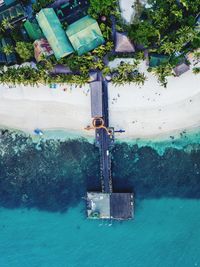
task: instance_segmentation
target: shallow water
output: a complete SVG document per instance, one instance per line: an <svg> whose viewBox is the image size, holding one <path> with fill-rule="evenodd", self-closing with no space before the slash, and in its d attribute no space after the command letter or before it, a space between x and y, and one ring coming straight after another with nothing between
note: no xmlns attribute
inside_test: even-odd
<svg viewBox="0 0 200 267"><path fill-rule="evenodd" d="M0 207L0 260L0 267L34 267L38 266L45 267L107 266L166 267L181 267L200 266L200 232L199 228L200 216L200 146L193 137L179 149L166 145L164 150L162 142L158 145L164 151L160 154L157 149L144 144L141 148L136 144L121 143L115 145L112 152L113 182L115 191L134 191L136 205L135 220L121 223L114 221L110 227L109 222L93 221L87 221L85 214L85 204L83 198L87 190L100 190L99 175L99 154L97 149L85 139L67 140L45 140L37 141L15 132L1 131L0 146Z"/></svg>

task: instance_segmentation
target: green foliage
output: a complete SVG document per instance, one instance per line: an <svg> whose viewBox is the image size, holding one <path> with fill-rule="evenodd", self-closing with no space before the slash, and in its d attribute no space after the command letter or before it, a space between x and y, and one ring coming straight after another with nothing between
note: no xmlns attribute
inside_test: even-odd
<svg viewBox="0 0 200 267"><path fill-rule="evenodd" d="M59 63L63 64L69 67L72 71L76 72L80 72L83 74L88 74L90 70L102 70L105 66L103 60L104 56L113 49L113 43L109 41L105 44L98 47L94 50L91 52L84 55L80 56L74 54L60 60Z"/></svg>
<svg viewBox="0 0 200 267"><path fill-rule="evenodd" d="M140 18L142 20L136 20L129 28L129 37L137 43L144 45L144 47L153 48L155 52L168 54L170 55L176 52L184 51L186 44L190 43L192 48L198 47L200 44L200 37L198 31L195 30L195 19L198 15L200 2L197 0L182 0L178 1L172 0L149 0L149 7L144 9Z"/></svg>
<svg viewBox="0 0 200 267"><path fill-rule="evenodd" d="M109 40L111 35L111 28L107 25L104 23L100 23L100 25L99 25L102 32L103 37L107 40Z"/></svg>
<svg viewBox="0 0 200 267"><path fill-rule="evenodd" d="M10 22L8 18L4 18L1 22L1 28L3 32L4 30L4 32L8 29L12 30L14 28L12 24Z"/></svg>
<svg viewBox="0 0 200 267"><path fill-rule="evenodd" d="M90 6L88 12L90 15L96 19L101 15L110 16L112 14L114 14L117 6L117 0L100 0L102 1L96 0L90 0Z"/></svg>
<svg viewBox="0 0 200 267"><path fill-rule="evenodd" d="M200 67L196 67L194 68L193 69L193 73L195 74L199 74L200 72Z"/></svg>
<svg viewBox="0 0 200 267"><path fill-rule="evenodd" d="M173 38L171 36L167 38L169 39L165 41L164 41L162 45L160 47L159 52L162 52L170 55L176 52L182 51L182 50L187 43L194 40L199 38L198 34L195 30L188 26L183 26L175 32ZM169 40L171 39L172 41Z"/></svg>
<svg viewBox="0 0 200 267"><path fill-rule="evenodd" d="M150 68L147 70L153 73L158 79L158 81L162 86L166 87L167 85L167 78L168 76L172 76L173 74L172 69L174 68L168 63L164 64L163 64L156 67Z"/></svg>
<svg viewBox="0 0 200 267"><path fill-rule="evenodd" d="M136 61L135 62L134 64L124 63L124 62L122 63L117 67L113 69L107 68L109 67L104 68L103 73L104 76L111 75L112 77L112 83L116 85L123 85L127 83L134 83L138 85L143 85L146 79L145 75L143 73L139 73L138 69L137 71L138 63L140 62Z"/></svg>
<svg viewBox="0 0 200 267"><path fill-rule="evenodd" d="M88 82L89 77L86 75L78 75L70 74L66 75L64 74L54 75L50 75L50 73L45 68L40 65L37 69L29 67L25 67L13 68L11 67L6 70L1 70L0 73L0 83L9 84L16 84L33 85L31 86L41 83L41 84L58 83L64 83L82 85Z"/></svg>
<svg viewBox="0 0 200 267"><path fill-rule="evenodd" d="M32 43L24 42L18 42L16 43L16 47L15 49L18 54L23 61L25 61L29 60L34 56L34 52L33 45Z"/></svg>
<svg viewBox="0 0 200 267"><path fill-rule="evenodd" d="M199 62L200 60L200 51L195 51L194 53L194 57L195 61Z"/></svg>
<svg viewBox="0 0 200 267"><path fill-rule="evenodd" d="M146 21L142 22L138 23L140 24L132 24L129 30L129 37L135 42L139 44L141 44L145 47L147 47L151 46L158 41L160 37L159 35L159 31L154 26L150 24Z"/></svg>
<svg viewBox="0 0 200 267"><path fill-rule="evenodd" d="M20 32L20 27L15 26L10 33L10 35L15 42L23 41L23 37L21 31Z"/></svg>
<svg viewBox="0 0 200 267"><path fill-rule="evenodd" d="M108 42L104 45L102 45L98 47L94 50L93 49L92 54L96 56L101 59L109 52L113 49L114 45L113 43L109 41L110 42Z"/></svg>
<svg viewBox="0 0 200 267"><path fill-rule="evenodd" d="M35 12L39 12L42 8L44 8L50 4L54 2L54 0L37 0L35 1L37 2L32 5L33 9Z"/></svg>
<svg viewBox="0 0 200 267"><path fill-rule="evenodd" d="M4 54L9 55L14 52L14 47L11 45L8 44L6 45L1 49L3 53L6 53Z"/></svg>

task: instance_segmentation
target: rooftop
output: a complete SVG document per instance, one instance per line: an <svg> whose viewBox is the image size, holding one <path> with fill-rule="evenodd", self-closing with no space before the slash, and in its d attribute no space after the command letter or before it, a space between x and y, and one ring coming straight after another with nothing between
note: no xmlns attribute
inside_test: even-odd
<svg viewBox="0 0 200 267"><path fill-rule="evenodd" d="M48 41L54 53L57 60L74 52L74 51L66 35L58 18L53 8L44 8L37 14L36 18L41 28L43 33Z"/></svg>
<svg viewBox="0 0 200 267"><path fill-rule="evenodd" d="M97 21L89 16L86 16L68 26L66 33L75 51L77 51L78 55L82 55L96 48L104 43L104 39L98 24Z"/></svg>
<svg viewBox="0 0 200 267"><path fill-rule="evenodd" d="M134 46L129 39L125 33L116 32L115 39L115 52L120 53L131 53L135 52L135 50Z"/></svg>
<svg viewBox="0 0 200 267"><path fill-rule="evenodd" d="M92 192L88 192L87 195L87 214L88 218L93 219L110 219L123 220L132 219L133 217L133 194L131 193L114 193L108 194L110 193Z"/></svg>

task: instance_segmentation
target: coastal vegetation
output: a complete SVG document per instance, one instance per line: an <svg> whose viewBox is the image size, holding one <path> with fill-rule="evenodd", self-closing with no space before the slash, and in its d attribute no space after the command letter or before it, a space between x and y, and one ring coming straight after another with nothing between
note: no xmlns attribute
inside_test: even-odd
<svg viewBox="0 0 200 267"><path fill-rule="evenodd" d="M143 9L139 20L130 25L129 30L129 35L132 40L137 43L142 45L146 48L152 49L154 51L158 52L162 52L169 55L176 52L187 51L187 44L190 43L190 48L195 48L200 46L200 39L199 32L195 30L196 23L196 19L199 13L199 0L189 1L176 1L166 0L167 1L158 0L154 1L148 0L149 5Z"/></svg>
<svg viewBox="0 0 200 267"><path fill-rule="evenodd" d="M145 75L144 74L139 72L138 69L138 61L134 61L136 62L133 64L122 62L121 62L119 66L111 69L111 68L108 67L103 69L103 74L105 78L107 77L111 79L113 84L118 85L123 85L127 83L134 83L138 85L143 85L146 79Z"/></svg>
<svg viewBox="0 0 200 267"><path fill-rule="evenodd" d="M36 0L38 1L34 1L33 6L32 4L33 9L35 12L39 12L41 9L46 7L55 1L53 0Z"/></svg>
<svg viewBox="0 0 200 267"><path fill-rule="evenodd" d="M48 72L44 66L38 66L38 68L34 68L26 66L27 67L10 67L5 69L1 69L0 72L0 83L12 85L22 84L27 85L49 84L52 83L65 83L72 84L83 85L89 81L89 76L85 75L71 74L66 75L64 74L60 74L52 75Z"/></svg>
<svg viewBox="0 0 200 267"><path fill-rule="evenodd" d="M103 36L106 42L92 51L81 56L76 53L58 60L53 56L44 58L38 65L37 71L33 69L31 74L20 78L27 83L29 78L32 85L35 81L44 83L68 81L83 84L88 81L90 71L102 71L104 76L110 75L111 81L117 85L132 82L141 85L145 82L146 78L143 73L139 73L139 69L127 64L121 65L112 70L109 69L108 62L117 57L132 57L138 60L146 60L145 51L148 51L149 57L152 53L156 54L168 56L168 61L160 63L158 66L150 66L148 70L158 77L159 83L166 87L167 83L167 77L174 75L173 68L182 61L189 51L194 51L200 47L200 31L198 30L197 19L200 13L199 4L199 0L184 0L176 1L168 0L164 1L160 0L149 0L147 5L143 6L139 0L136 0L133 6L136 12L133 22L129 26L124 22L121 16L117 0L89 0L89 6L87 13L97 20ZM4 18L0 24L0 32L1 38L9 39L9 42L5 44L1 47L1 52L7 56L15 54L17 59L12 64L34 61L34 51L33 42L24 31L24 27L22 22L12 23L10 19ZM116 54L114 48L115 44L114 31L122 32L127 31L129 37L135 45L136 53L124 53ZM33 10L32 19L35 19L35 14L43 8L48 6L55 1L51 0L37 0L32 6ZM61 64L69 68L72 73L64 75L48 75L48 74L57 64ZM2 80L9 82L14 78L13 83L20 83L13 73L13 69L9 71L4 69L1 73ZM62 21L63 29L66 30L67 20ZM30 7L29 1L24 0L23 5ZM199 73L199 67L192 69L195 74ZM197 51L196 56L196 61L199 61L199 56ZM16 72L21 72L22 70L15 69Z"/></svg>
<svg viewBox="0 0 200 267"><path fill-rule="evenodd" d="M90 15L96 19L97 19L101 16L107 16L109 17L111 15L116 14L117 9L118 7L117 0L100 0L102 1L96 0L90 0L90 6L88 12Z"/></svg>
<svg viewBox="0 0 200 267"><path fill-rule="evenodd" d="M23 61L27 61L34 57L34 51L32 43L28 42L17 42L16 45L15 49L18 54Z"/></svg>
<svg viewBox="0 0 200 267"><path fill-rule="evenodd" d="M153 73L158 76L158 80L162 85L166 86L167 82L167 77L173 74L172 70L176 65L176 61L185 56L190 51L192 51L200 47L200 33L197 27L197 19L200 14L199 0L192 1L188 0L173 1L169 0L164 1L160 0L149 0L147 6L141 6L140 1L136 1L135 6L137 12L132 24L128 28L128 33L130 38L135 44L140 46L143 50L147 49L151 53L163 54L169 56L169 61L154 68L149 68Z"/></svg>

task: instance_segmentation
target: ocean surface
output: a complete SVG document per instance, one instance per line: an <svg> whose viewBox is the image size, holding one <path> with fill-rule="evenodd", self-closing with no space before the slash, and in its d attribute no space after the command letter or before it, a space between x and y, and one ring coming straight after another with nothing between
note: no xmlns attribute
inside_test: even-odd
<svg viewBox="0 0 200 267"><path fill-rule="evenodd" d="M0 130L0 267L88 267L112 266L121 267L185 267L200 266L200 147L197 134L186 141L185 135L181 136L183 142L172 139L169 143L152 144L146 143L117 143L113 149L113 182L115 191L133 191L135 195L135 219L127 222L92 221L86 219L84 197L87 190L100 190L99 175L99 156L98 151L91 142L84 139L66 140L41 140L33 141L31 137L18 133L5 130Z"/></svg>

